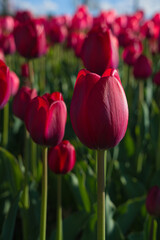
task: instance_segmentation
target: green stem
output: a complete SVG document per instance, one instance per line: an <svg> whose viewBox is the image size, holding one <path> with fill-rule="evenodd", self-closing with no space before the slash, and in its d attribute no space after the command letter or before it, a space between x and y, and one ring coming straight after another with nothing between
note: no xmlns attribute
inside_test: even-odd
<svg viewBox="0 0 160 240"><path fill-rule="evenodd" d="M29 134L27 130L25 128L25 145L24 162L25 170L24 177L25 177L24 181L24 185L23 200L24 208L27 209L28 209L30 204L29 201L29 192L28 179L29 163Z"/></svg>
<svg viewBox="0 0 160 240"><path fill-rule="evenodd" d="M8 102L4 108L3 115L3 129L2 144L5 148L6 147L8 143L8 132L9 118L9 104Z"/></svg>
<svg viewBox="0 0 160 240"><path fill-rule="evenodd" d="M33 67L33 63L31 59L28 63L29 65L29 74L30 86L33 87L34 83L34 76Z"/></svg>
<svg viewBox="0 0 160 240"><path fill-rule="evenodd" d="M159 120L158 124L159 122L158 129L158 138L157 145L156 160L156 169L157 171L160 170L160 113L159 115Z"/></svg>
<svg viewBox="0 0 160 240"><path fill-rule="evenodd" d="M40 68L41 66L40 72L41 76L40 74L40 80L39 85L41 94L42 93L44 93L46 85L45 72L45 57L42 57L38 60L40 60Z"/></svg>
<svg viewBox="0 0 160 240"><path fill-rule="evenodd" d="M144 84L143 80L140 80L139 83L139 101L141 105L144 99Z"/></svg>
<svg viewBox="0 0 160 240"><path fill-rule="evenodd" d="M28 210L24 209L21 210L22 222L23 236L23 240L28 240Z"/></svg>
<svg viewBox="0 0 160 240"><path fill-rule="evenodd" d="M42 193L41 210L41 214L40 231L40 240L46 240L46 228L47 212L47 187L48 177L47 160L47 152L48 148L47 147L43 147L43 152L42 150L43 155L42 159L43 163L43 167L42 184Z"/></svg>
<svg viewBox="0 0 160 240"><path fill-rule="evenodd" d="M62 228L62 211L61 196L61 187L62 177L61 175L57 175L57 229L56 236L56 240L61 240L63 239Z"/></svg>
<svg viewBox="0 0 160 240"><path fill-rule="evenodd" d="M153 216L151 220L150 231L149 236L149 240L156 240L157 238L157 222L154 218Z"/></svg>
<svg viewBox="0 0 160 240"><path fill-rule="evenodd" d="M98 187L97 185L98 194L97 217L97 240L105 240L105 166L104 168L105 163L104 159L105 151L103 150L98 150L98 171L97 175Z"/></svg>
<svg viewBox="0 0 160 240"><path fill-rule="evenodd" d="M31 143L31 167L33 176L36 180L37 174L37 146L31 138L30 137Z"/></svg>

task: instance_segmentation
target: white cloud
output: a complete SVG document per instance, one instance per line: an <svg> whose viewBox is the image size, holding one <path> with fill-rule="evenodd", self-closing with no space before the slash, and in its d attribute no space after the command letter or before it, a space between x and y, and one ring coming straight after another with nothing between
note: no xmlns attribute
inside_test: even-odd
<svg viewBox="0 0 160 240"><path fill-rule="evenodd" d="M14 4L16 9L23 9L32 11L33 13L37 15L41 15L49 13L53 13L57 11L58 9L58 5L54 2L50 0L37 1L33 1L31 2L26 0L22 1L18 0L14 0Z"/></svg>
<svg viewBox="0 0 160 240"><path fill-rule="evenodd" d="M136 5L139 9L143 9L147 17L151 17L154 13L159 11L160 13L160 1L158 0L122 0L103 0L99 2L99 8L104 10L115 9L119 15L120 14L130 13L134 12Z"/></svg>

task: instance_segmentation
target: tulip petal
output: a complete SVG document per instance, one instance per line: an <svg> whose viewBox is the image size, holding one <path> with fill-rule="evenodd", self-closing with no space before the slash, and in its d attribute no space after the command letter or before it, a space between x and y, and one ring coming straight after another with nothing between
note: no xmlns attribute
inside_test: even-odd
<svg viewBox="0 0 160 240"><path fill-rule="evenodd" d="M54 146L58 144L62 141L64 134L66 121L67 115L67 110L64 102L62 101L56 101L50 106L45 127L44 137L45 139L44 141L46 145L49 145Z"/></svg>
<svg viewBox="0 0 160 240"><path fill-rule="evenodd" d="M87 111L89 122L89 132L92 139L92 146L87 146L94 148L107 149L113 147L119 143L124 136L127 127L128 121L128 107L126 97L122 86L117 78L110 76L112 77L107 77L101 78L99 82L95 85L90 94L87 103Z"/></svg>
<svg viewBox="0 0 160 240"><path fill-rule="evenodd" d="M99 81L100 77L99 75L91 73L88 73L85 77L82 73L78 79L77 77L77 82L75 87L74 92L72 99L70 110L70 114L71 118L72 126L75 132L78 136L81 141L85 138L88 143L89 139L89 134L87 134L88 130L88 122L86 112L87 111L86 104L88 96L90 92L96 83L97 82ZM82 130L80 131L79 132L79 127ZM83 136L87 136L87 140L85 137Z"/></svg>

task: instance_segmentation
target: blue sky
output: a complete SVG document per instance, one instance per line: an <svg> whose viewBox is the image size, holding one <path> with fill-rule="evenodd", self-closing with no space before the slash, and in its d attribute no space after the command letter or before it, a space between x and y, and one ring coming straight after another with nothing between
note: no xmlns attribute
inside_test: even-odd
<svg viewBox="0 0 160 240"><path fill-rule="evenodd" d="M37 15L50 14L67 14L65 13L72 14L75 10L77 5L81 3L81 1L79 0L10 0L11 3L14 8L15 9L19 8L20 9L28 9L30 10ZM120 14L125 13L131 13L136 2L141 9L142 7L145 11L147 16L152 16L155 12L159 11L160 13L160 0L90 0L90 10L92 11L93 9L97 11L103 9L105 10L113 8Z"/></svg>

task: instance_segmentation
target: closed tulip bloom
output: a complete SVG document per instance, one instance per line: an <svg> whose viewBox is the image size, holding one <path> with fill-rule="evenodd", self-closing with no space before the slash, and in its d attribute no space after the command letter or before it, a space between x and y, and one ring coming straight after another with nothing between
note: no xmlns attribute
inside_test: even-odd
<svg viewBox="0 0 160 240"><path fill-rule="evenodd" d="M15 72L11 71L10 71L11 85L11 96L15 96L19 88L20 81L18 77Z"/></svg>
<svg viewBox="0 0 160 240"><path fill-rule="evenodd" d="M118 44L117 38L113 36L110 30L107 30L101 27L99 27L95 26L88 34L86 38L82 47L81 57L83 61L84 65L89 71L102 75L106 69L107 68L117 68L118 66L119 61Z"/></svg>
<svg viewBox="0 0 160 240"><path fill-rule="evenodd" d="M75 164L76 160L76 154L74 146L69 142L69 141L65 140L58 145L49 149L48 156L48 160L49 168L56 174L65 174L72 170Z"/></svg>
<svg viewBox="0 0 160 240"><path fill-rule="evenodd" d="M25 63L21 65L21 73L22 77L28 78L29 76L29 67L28 63Z"/></svg>
<svg viewBox="0 0 160 240"><path fill-rule="evenodd" d="M19 10L21 11L17 11L15 16L15 20L21 23L23 22L27 22L29 20L33 19L34 17L32 13L30 11L26 10L23 11Z"/></svg>
<svg viewBox="0 0 160 240"><path fill-rule="evenodd" d="M11 82L9 69L6 65L1 59L0 61L0 109L1 109L5 106L9 99L11 94Z"/></svg>
<svg viewBox="0 0 160 240"><path fill-rule="evenodd" d="M141 55L143 48L143 46L141 42L139 41L134 41L131 45L127 46L123 51L122 56L123 61L127 64L130 65L134 65L135 62L137 58Z"/></svg>
<svg viewBox="0 0 160 240"><path fill-rule="evenodd" d="M41 56L45 54L47 50L46 37L45 33L44 26L35 20L31 20L22 24L18 24L15 29L14 32L15 42L17 50L19 53L21 55L26 58L36 58Z"/></svg>
<svg viewBox="0 0 160 240"><path fill-rule="evenodd" d="M16 49L14 38L12 33L8 35L4 35L4 34L0 36L0 45L3 50L4 54L11 54L15 53Z"/></svg>
<svg viewBox="0 0 160 240"><path fill-rule="evenodd" d="M35 89L31 89L28 87L22 87L22 89L21 87L15 96L13 100L12 111L13 109L13 114L17 117L21 119L23 121L25 120L25 116L26 114L27 108L31 100L37 96L37 93Z"/></svg>
<svg viewBox="0 0 160 240"><path fill-rule="evenodd" d="M67 111L66 106L63 100L62 94L58 92L55 92L51 94L47 93L40 97L39 96L33 99L30 103L27 112L25 121L27 129L29 132L33 140L38 144L48 146L54 146L58 144L62 141L64 134L67 115Z"/></svg>
<svg viewBox="0 0 160 240"><path fill-rule="evenodd" d="M88 147L94 149L106 149L111 148L115 146L121 141L125 134L127 128L128 122L128 106L126 97L117 71L113 69L107 69L102 76L102 77L94 73L92 73L86 70L81 70L78 74L71 103L70 113L72 126L76 134L82 143Z"/></svg>
<svg viewBox="0 0 160 240"><path fill-rule="evenodd" d="M135 78L144 79L149 78L152 73L151 61L145 56L141 54L137 59L134 65L133 73Z"/></svg>
<svg viewBox="0 0 160 240"><path fill-rule="evenodd" d="M157 186L153 186L149 191L147 195L146 202L146 208L149 214L157 217L160 217L160 188Z"/></svg>
<svg viewBox="0 0 160 240"><path fill-rule="evenodd" d="M153 78L153 83L157 85L160 85L160 71L156 73Z"/></svg>

